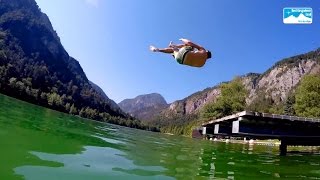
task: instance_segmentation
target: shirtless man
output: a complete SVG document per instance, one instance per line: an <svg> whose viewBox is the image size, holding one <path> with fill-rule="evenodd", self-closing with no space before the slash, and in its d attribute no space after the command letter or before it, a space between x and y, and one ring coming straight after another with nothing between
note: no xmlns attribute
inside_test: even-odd
<svg viewBox="0 0 320 180"><path fill-rule="evenodd" d="M183 44L177 45L173 45L171 41L168 48L166 48L160 49L153 46L150 46L150 50L154 52L159 52L171 54L176 60L179 64L182 64L194 67L201 67L206 63L207 59L211 59L211 52L200 46L190 41L191 40L181 38L180 40L184 43Z"/></svg>

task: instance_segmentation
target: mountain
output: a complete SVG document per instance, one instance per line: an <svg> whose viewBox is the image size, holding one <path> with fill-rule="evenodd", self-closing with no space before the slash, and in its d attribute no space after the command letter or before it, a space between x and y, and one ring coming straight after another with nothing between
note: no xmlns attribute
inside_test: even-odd
<svg viewBox="0 0 320 180"><path fill-rule="evenodd" d="M305 23L309 24L312 23L312 18L307 17L302 13L297 17L296 17L292 15L284 19L283 20L284 23L287 24L294 24Z"/></svg>
<svg viewBox="0 0 320 180"><path fill-rule="evenodd" d="M89 81L78 61L70 56L66 51L62 45L59 37L53 28L47 15L42 13L35 0L2 0L0 3L0 92L4 94L36 104L60 111L93 119L106 121L118 124L140 127L139 121L133 119L125 113L111 100L104 94L100 88Z"/></svg>
<svg viewBox="0 0 320 180"><path fill-rule="evenodd" d="M160 113L160 111L168 107L168 105L166 101L161 95L156 93L151 93L153 94L142 95L135 97L137 98L131 99L126 99L121 102L118 104L122 110L128 113L133 116L145 121L149 120L156 114Z"/></svg>

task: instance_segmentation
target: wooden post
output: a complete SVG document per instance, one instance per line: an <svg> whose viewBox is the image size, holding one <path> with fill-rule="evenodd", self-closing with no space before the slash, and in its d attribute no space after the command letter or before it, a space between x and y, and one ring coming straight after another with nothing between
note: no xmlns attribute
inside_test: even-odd
<svg viewBox="0 0 320 180"><path fill-rule="evenodd" d="M208 134L206 132L206 127L204 125L202 132L203 136L204 135Z"/></svg>
<svg viewBox="0 0 320 180"><path fill-rule="evenodd" d="M280 152L280 156L286 156L287 152L287 144L286 140L282 139L281 142L280 146L279 147Z"/></svg>
<svg viewBox="0 0 320 180"><path fill-rule="evenodd" d="M233 121L232 124L232 133L239 133L239 125L240 121L238 119L237 121Z"/></svg>
<svg viewBox="0 0 320 180"><path fill-rule="evenodd" d="M218 134L219 132L219 124L215 124L214 130L214 134Z"/></svg>

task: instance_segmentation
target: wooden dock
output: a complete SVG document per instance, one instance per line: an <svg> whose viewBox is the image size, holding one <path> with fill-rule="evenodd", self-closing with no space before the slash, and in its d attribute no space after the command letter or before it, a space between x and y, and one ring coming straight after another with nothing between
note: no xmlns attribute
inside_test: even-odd
<svg viewBox="0 0 320 180"><path fill-rule="evenodd" d="M202 125L202 133L204 136L223 137L242 137L260 139L278 139L281 141L280 150L280 155L285 155L287 151L287 146L292 145L315 146L320 146L320 119L299 117L295 116L280 115L274 114L254 112L247 111L243 111L235 114L218 119L215 119L203 124Z"/></svg>

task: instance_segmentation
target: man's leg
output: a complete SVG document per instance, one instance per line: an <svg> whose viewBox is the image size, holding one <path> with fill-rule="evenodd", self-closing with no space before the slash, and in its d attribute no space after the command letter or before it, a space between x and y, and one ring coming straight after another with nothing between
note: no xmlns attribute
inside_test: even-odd
<svg viewBox="0 0 320 180"><path fill-rule="evenodd" d="M150 46L150 50L154 52L170 53L173 53L174 52L173 48L164 48L160 49L153 46Z"/></svg>

